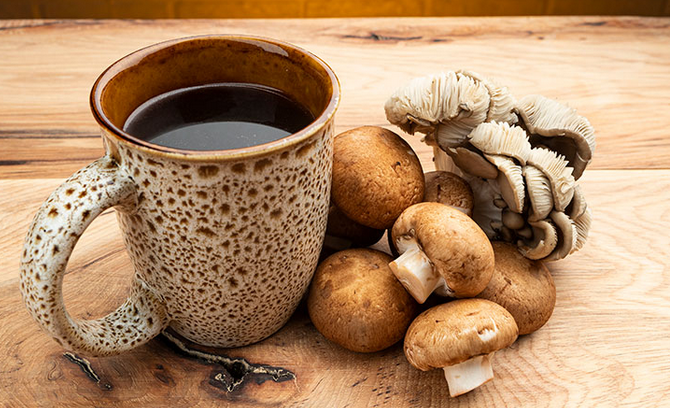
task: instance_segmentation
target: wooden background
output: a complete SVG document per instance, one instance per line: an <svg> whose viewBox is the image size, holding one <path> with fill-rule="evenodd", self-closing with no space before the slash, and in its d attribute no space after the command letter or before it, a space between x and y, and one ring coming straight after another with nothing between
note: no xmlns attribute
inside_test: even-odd
<svg viewBox="0 0 680 408"><path fill-rule="evenodd" d="M615 15L670 16L670 0L511 0L292 0L5 0L0 3L0 18L135 18L139 19L160 18L295 18L344 17L493 16L561 15Z"/></svg>
<svg viewBox="0 0 680 408"><path fill-rule="evenodd" d="M670 396L669 221L670 215L669 18L546 17L542 18L289 20L149 21L0 21L0 356L0 406L105 406L134 405L219 406L232 401L248 406L546 406L668 406ZM381 105L394 89L413 77L447 69L468 68L503 81L517 97L536 92L568 103L590 119L597 132L597 148L594 161L580 182L595 216L590 238L584 249L566 259L549 265L557 286L557 305L551 321L539 331L523 338L495 357L495 380L457 399L448 399L442 371L421 372L409 366L398 344L383 352L367 355L352 353L327 342L312 326L303 307L278 334L256 345L223 353L252 363L282 367L295 374L295 380L273 382L271 378L252 376L229 392L226 366L186 355L161 338L120 357L89 359L101 381L92 381L32 320L22 304L17 283L22 239L38 206L63 179L104 152L88 106L88 92L97 75L116 59L140 47L170 38L201 33L247 33L280 38L307 48L326 60L337 72L344 92L335 125L338 131L366 124L387 126ZM88 229L73 254L64 283L64 297L71 313L79 317L103 316L126 297L131 270L113 212L107 211ZM404 136L416 149L426 170L433 169L430 151L414 137Z"/></svg>

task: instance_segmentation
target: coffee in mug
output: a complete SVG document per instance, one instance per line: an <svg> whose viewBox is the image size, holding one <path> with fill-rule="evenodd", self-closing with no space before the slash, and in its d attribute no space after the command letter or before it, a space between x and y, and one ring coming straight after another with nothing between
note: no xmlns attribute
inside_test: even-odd
<svg viewBox="0 0 680 408"><path fill-rule="evenodd" d="M272 142L300 131L314 120L313 115L301 104L297 103L277 89L256 84L234 83L217 83L185 88L171 91L157 96L145 102L133 111L126 121L123 130L134 136L152 143L174 148L192 150L223 150L247 147Z"/></svg>

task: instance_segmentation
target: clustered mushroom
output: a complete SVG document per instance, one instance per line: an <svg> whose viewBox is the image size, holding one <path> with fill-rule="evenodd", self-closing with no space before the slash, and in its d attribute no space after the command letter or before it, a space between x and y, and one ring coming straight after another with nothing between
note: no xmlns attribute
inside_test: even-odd
<svg viewBox="0 0 680 408"><path fill-rule="evenodd" d="M443 368L451 397L463 394L494 378L490 360L496 351L512 346L518 335L530 334L544 325L552 315L556 300L556 290L551 275L541 259L559 259L580 248L586 240L591 215L579 186L575 184L571 164L585 165L591 159L576 136L569 136L570 142L560 141L557 133L545 131L545 119L535 120L531 137L515 123L528 121L517 107L519 103L504 89L473 73L461 71L415 82L420 85L401 90L401 96L388 101L392 120L408 131L427 132L426 142L435 144L441 170L424 174L417 157L408 144L396 134L380 127L364 126L339 134L335 140L331 202L326 240L332 250L372 245L386 229L393 256L371 249L354 248L338 251L321 262L311 284L307 305L311 321L325 338L356 353L380 351L404 339L404 354L411 365L421 370ZM583 122L566 121L559 126L564 129L582 129ZM568 146L564 158L551 150ZM539 117L531 109L526 117ZM446 98L438 94L445 90L450 93Z"/></svg>
<svg viewBox="0 0 680 408"><path fill-rule="evenodd" d="M436 169L457 173L467 181L473 190L475 206L472 217L492 240L501 240L515 244L526 258L536 260L559 260L580 249L586 241L592 218L584 197L576 182L592 159L595 143L594 131L587 119L577 114L575 110L555 101L539 95L529 95L517 101L505 88L477 74L466 71L456 71L416 78L395 92L385 103L385 112L388 120L410 134L418 132L425 134L424 141L433 146Z"/></svg>

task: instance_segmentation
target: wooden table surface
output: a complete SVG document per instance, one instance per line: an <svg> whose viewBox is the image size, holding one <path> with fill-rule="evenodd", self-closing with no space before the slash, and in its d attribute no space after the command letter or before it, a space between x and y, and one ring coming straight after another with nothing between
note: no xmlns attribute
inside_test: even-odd
<svg viewBox="0 0 680 408"><path fill-rule="evenodd" d="M340 406L668 406L670 395L669 221L670 215L670 43L668 18L544 18L131 21L0 21L0 404L7 406L95 406L130 405L221 406L228 402L247 405ZM341 80L343 95L336 121L337 131L367 124L387 126L382 103L399 86L414 77L449 69L467 68L503 81L517 97L536 92L568 103L591 121L597 132L596 156L580 182L595 218L586 248L562 261L549 264L557 286L557 304L550 322L536 333L520 338L512 347L495 355L495 380L466 395L450 400L442 371L421 372L408 365L399 344L382 352L366 355L349 352L326 341L312 326L303 307L278 334L254 346L227 351L223 354L286 369L295 374L277 381L253 375L229 392L226 365L182 353L166 339L156 339L134 351L118 357L88 359L97 377L90 378L32 321L22 303L18 287L19 257L27 226L43 199L70 174L103 154L102 144L88 105L88 92L97 75L116 59L143 46L166 39L206 33L245 33L279 38L305 47L329 62ZM126 297L131 269L112 210L99 217L82 238L71 259L64 285L64 297L71 313L79 317L103 316ZM426 171L433 169L430 150L415 137L404 136L417 150Z"/></svg>

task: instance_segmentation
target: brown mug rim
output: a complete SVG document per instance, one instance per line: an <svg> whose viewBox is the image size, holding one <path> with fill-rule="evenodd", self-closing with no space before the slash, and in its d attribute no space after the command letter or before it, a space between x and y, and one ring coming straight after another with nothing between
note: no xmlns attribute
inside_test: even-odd
<svg viewBox="0 0 680 408"><path fill-rule="evenodd" d="M313 136L331 120L338 108L341 95L339 81L336 74L326 62L309 51L287 42L265 37L236 34L210 34L178 38L164 41L141 48L119 59L106 68L99 76L93 85L90 94L90 107L93 115L100 126L106 130L108 134L131 147L143 150L149 153L173 158L195 160L241 158L256 156L285 148L303 141ZM101 102L101 95L108 82L124 70L134 66L147 56L170 46L201 39L208 39L238 41L253 43L264 43L299 52L317 63L324 71L331 81L332 94L328 103L320 115L316 117L314 121L299 131L283 138L263 144L242 148L222 150L192 150L178 149L154 144L133 136L118 127L105 115Z"/></svg>

